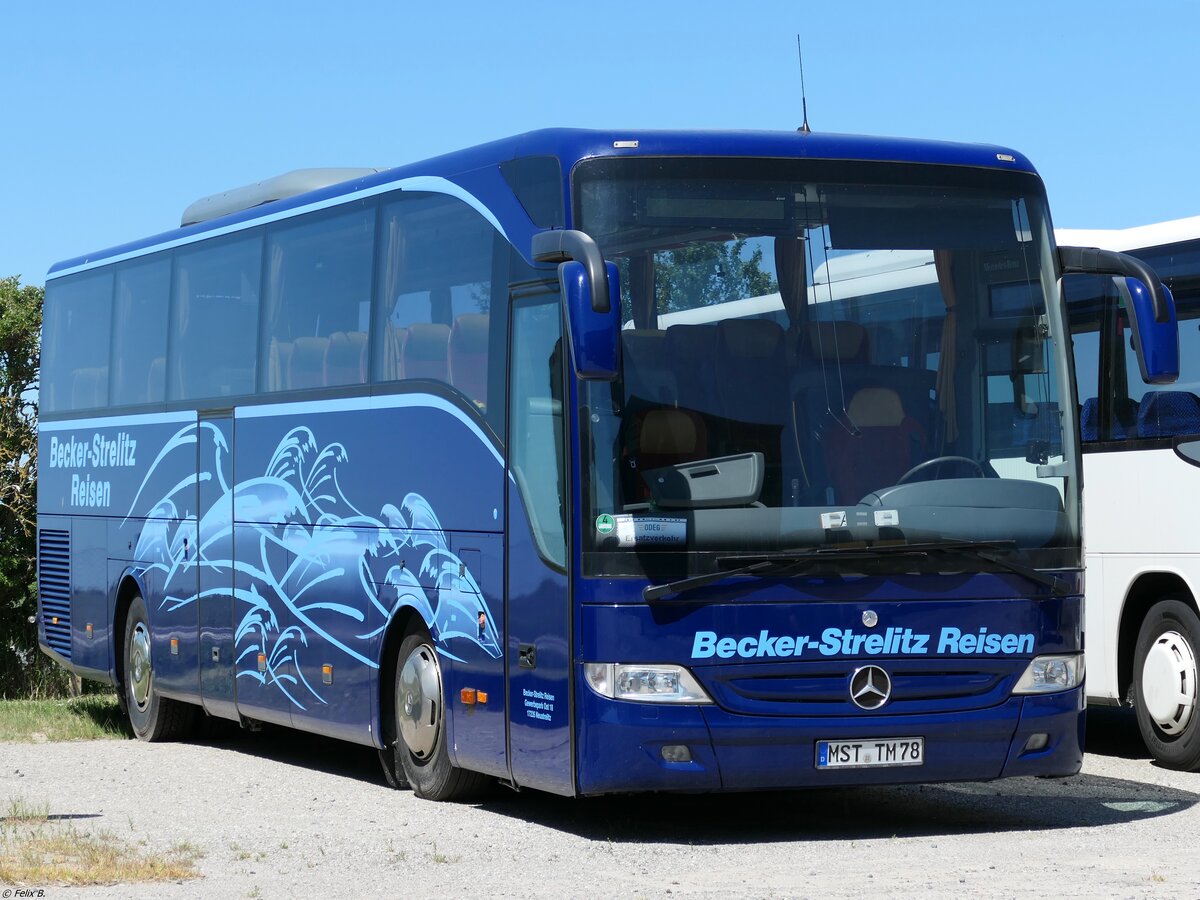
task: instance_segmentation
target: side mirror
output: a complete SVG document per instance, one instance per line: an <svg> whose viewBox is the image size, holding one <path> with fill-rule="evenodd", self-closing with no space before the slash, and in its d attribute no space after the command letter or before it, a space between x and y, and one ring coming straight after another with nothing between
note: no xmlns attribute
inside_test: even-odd
<svg viewBox="0 0 1200 900"><path fill-rule="evenodd" d="M604 286L608 293L605 311L597 311L592 282L584 265L576 260L560 264L559 273L575 372L579 378L586 380L611 381L618 377L620 365L620 335L619 322L620 300L619 273L615 264L607 263Z"/></svg>
<svg viewBox="0 0 1200 900"><path fill-rule="evenodd" d="M1133 277L1115 278L1118 291L1127 309L1133 336L1133 341L1142 379L1147 384L1168 384L1176 381L1179 374L1179 350L1178 331L1173 298L1168 288L1161 286L1170 302L1170 317L1168 322L1156 321L1149 290L1141 280Z"/></svg>
<svg viewBox="0 0 1200 900"><path fill-rule="evenodd" d="M1105 274L1119 276L1117 286L1126 302L1134 335L1134 345L1143 380L1153 384L1172 383L1178 378L1179 353L1177 320L1174 302L1170 292L1148 265L1136 258L1125 254L1092 248L1058 247L1058 257L1062 274Z"/></svg>
<svg viewBox="0 0 1200 900"><path fill-rule="evenodd" d="M533 235L532 251L534 259L541 262L560 262L559 273L575 372L578 377L587 380L613 381L618 375L620 366L620 281L617 266L604 261L598 246L587 233L571 230L550 230Z"/></svg>

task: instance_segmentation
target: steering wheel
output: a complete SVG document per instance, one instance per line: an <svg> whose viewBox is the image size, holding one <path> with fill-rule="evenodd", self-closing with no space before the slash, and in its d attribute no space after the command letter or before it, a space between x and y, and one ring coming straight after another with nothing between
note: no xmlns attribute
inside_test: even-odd
<svg viewBox="0 0 1200 900"><path fill-rule="evenodd" d="M962 465L969 466L977 472L979 477L986 477L984 470L978 461L964 456L947 455L933 458L920 463L911 468L896 481L897 485L905 484L914 476L927 469L942 465Z"/></svg>

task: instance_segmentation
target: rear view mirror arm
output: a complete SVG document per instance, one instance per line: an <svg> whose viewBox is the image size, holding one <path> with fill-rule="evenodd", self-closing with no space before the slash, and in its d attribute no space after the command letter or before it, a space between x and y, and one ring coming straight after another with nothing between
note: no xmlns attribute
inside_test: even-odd
<svg viewBox="0 0 1200 900"><path fill-rule="evenodd" d="M592 307L596 313L609 313L610 304L607 272L603 256L596 242L588 235L582 231L557 229L536 233L532 240L532 255L536 261L559 263L570 260L576 260L585 266L592 291Z"/></svg>
<svg viewBox="0 0 1200 900"><path fill-rule="evenodd" d="M1060 246L1058 250L1059 263L1062 274L1100 274L1117 275L1137 278L1145 285L1150 294L1155 321L1159 323L1171 322L1170 306L1158 277L1148 265L1135 257L1122 253L1095 248Z"/></svg>

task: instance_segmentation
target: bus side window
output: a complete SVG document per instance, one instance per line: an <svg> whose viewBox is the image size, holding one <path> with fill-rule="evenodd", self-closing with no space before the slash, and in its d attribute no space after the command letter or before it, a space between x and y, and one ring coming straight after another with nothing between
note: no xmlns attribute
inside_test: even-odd
<svg viewBox="0 0 1200 900"><path fill-rule="evenodd" d="M504 243L497 240L494 228L480 213L456 198L438 194L407 193L383 206L374 327L374 381L381 382L418 379L443 382L462 395L464 403L488 414L490 334L504 324L490 316L497 259L505 261L496 249Z"/></svg>
<svg viewBox="0 0 1200 900"><path fill-rule="evenodd" d="M1063 281L1076 373L1076 403L1079 408L1081 441L1085 444L1106 440L1123 439L1127 436L1119 416L1108 428L1103 425L1101 419L1101 399L1110 380L1101 377L1102 359L1111 359L1111 354L1104 353L1102 336L1111 325L1111 312L1109 308L1115 299L1107 294L1108 279L1096 276L1068 275Z"/></svg>
<svg viewBox="0 0 1200 900"><path fill-rule="evenodd" d="M375 207L364 205L347 212L307 217L272 228L267 234L267 267L264 291L260 381L261 388L267 391L364 384L367 377L366 367L375 219Z"/></svg>
<svg viewBox="0 0 1200 900"><path fill-rule="evenodd" d="M101 407L107 404L109 373L108 348L111 324L113 277L110 271L51 282L45 300L40 404L43 411L49 413Z"/></svg>
<svg viewBox="0 0 1200 900"><path fill-rule="evenodd" d="M169 400L197 400L249 394L255 391L256 345L262 252L262 232L256 231L233 239L178 252L173 285L167 368L167 395Z"/></svg>
<svg viewBox="0 0 1200 900"><path fill-rule="evenodd" d="M1126 418L1130 420L1128 438L1153 439L1200 434L1200 370L1195 361L1200 355L1200 303L1185 294L1182 299L1176 297L1179 328L1180 376L1176 384L1163 386L1146 384L1142 380L1132 340L1132 332L1123 309L1121 319L1129 401Z"/></svg>
<svg viewBox="0 0 1200 900"><path fill-rule="evenodd" d="M168 298L170 293L171 261L169 255L161 255L122 268L117 272L113 316L110 402L113 406L163 402L165 393Z"/></svg>

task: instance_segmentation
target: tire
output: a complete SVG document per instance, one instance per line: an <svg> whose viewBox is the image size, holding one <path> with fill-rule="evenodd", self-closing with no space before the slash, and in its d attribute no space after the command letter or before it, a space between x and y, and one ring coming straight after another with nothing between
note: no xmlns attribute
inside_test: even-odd
<svg viewBox="0 0 1200 900"><path fill-rule="evenodd" d="M1188 771L1200 769L1200 702L1198 661L1200 657L1200 620L1192 608L1180 600L1169 598L1156 603L1150 610L1141 626L1134 656L1134 694L1138 726L1148 750L1156 761L1167 768Z"/></svg>
<svg viewBox="0 0 1200 900"><path fill-rule="evenodd" d="M123 692L129 720L135 735L141 740L151 742L180 740L192 734L196 720L197 708L189 704L161 697L155 689L149 625L144 600L140 595L134 595L126 617L125 628L123 666Z"/></svg>
<svg viewBox="0 0 1200 900"><path fill-rule="evenodd" d="M402 641L395 666L394 716L396 769L418 797L438 801L467 800L482 792L489 780L486 776L455 767L450 762L447 744L447 725L445 693L438 655L428 635L422 632L410 632Z"/></svg>

